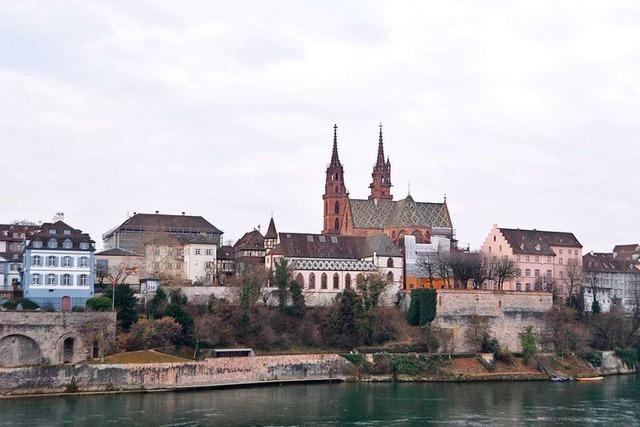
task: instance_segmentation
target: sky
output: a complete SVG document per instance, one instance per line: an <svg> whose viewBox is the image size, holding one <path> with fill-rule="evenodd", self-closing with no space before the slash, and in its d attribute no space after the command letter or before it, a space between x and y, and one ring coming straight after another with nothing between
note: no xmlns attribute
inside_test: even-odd
<svg viewBox="0 0 640 427"><path fill-rule="evenodd" d="M272 213L279 231L320 232L322 225L324 179L331 152L333 124L337 122L340 157L351 197L366 198L377 147L378 123L383 122L386 154L390 155L394 198L405 198L410 183L412 196L419 201L442 201L445 193L460 246L479 248L493 225L574 232L587 251L610 251L615 244L639 242L640 4L633 1L321 1L59 1L1 0L0 15L0 180L4 195L0 204L0 223L17 220L48 221L60 210L69 224L90 233L95 240L136 211L201 215L224 231L224 240L234 240L261 224L264 231Z"/></svg>

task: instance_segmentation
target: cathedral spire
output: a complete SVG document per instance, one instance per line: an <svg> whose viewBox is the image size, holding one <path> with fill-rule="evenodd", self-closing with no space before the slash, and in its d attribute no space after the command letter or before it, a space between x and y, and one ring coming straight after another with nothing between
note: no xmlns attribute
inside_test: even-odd
<svg viewBox="0 0 640 427"><path fill-rule="evenodd" d="M340 162L338 154L337 141L337 124L334 124L333 149L332 153L331 162L332 165L339 164Z"/></svg>
<svg viewBox="0 0 640 427"><path fill-rule="evenodd" d="M379 125L379 132L378 149L376 162L373 168L372 177L372 182L370 185L371 193L369 197L370 200L382 199L383 200L392 200L393 198L391 191L391 166L388 156L385 162L382 127L382 122Z"/></svg>
<svg viewBox="0 0 640 427"><path fill-rule="evenodd" d="M379 126L379 138L378 151L376 164L376 168L384 168L385 166L384 150L383 141L382 127L382 123L380 123Z"/></svg>

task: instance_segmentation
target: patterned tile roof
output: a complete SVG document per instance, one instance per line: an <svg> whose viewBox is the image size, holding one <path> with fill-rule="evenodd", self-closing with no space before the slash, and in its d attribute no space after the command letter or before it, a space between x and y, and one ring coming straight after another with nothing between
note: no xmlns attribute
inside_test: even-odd
<svg viewBox="0 0 640 427"><path fill-rule="evenodd" d="M397 201L373 200L349 199L350 206L353 219L354 227L359 228L372 228L424 226L429 227L452 228L452 225L446 203L415 202L411 196L407 196L405 199Z"/></svg>
<svg viewBox="0 0 640 427"><path fill-rule="evenodd" d="M356 260L372 256L374 252L381 256L401 256L401 252L392 242L386 234L382 233L366 237L354 236L333 236L314 234L290 233L279 233L279 243L271 253L275 255L283 255L290 258L308 258L349 259Z"/></svg>

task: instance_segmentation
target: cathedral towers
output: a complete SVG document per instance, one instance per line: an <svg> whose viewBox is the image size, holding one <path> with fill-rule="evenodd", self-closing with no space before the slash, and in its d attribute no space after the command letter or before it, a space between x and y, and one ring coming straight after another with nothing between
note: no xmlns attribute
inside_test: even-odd
<svg viewBox="0 0 640 427"><path fill-rule="evenodd" d="M333 148L331 161L326 171L325 192L323 196L324 204L324 219L323 234L340 234L342 225L341 223L348 196L344 182L344 174L343 167L339 159L337 145L337 125L334 126Z"/></svg>
<svg viewBox="0 0 640 427"><path fill-rule="evenodd" d="M370 185L371 193L368 200L392 200L393 198L391 191L391 167L389 159L388 157L385 163L382 130L382 124L380 124L378 150L376 163L373 169L372 176L372 182Z"/></svg>

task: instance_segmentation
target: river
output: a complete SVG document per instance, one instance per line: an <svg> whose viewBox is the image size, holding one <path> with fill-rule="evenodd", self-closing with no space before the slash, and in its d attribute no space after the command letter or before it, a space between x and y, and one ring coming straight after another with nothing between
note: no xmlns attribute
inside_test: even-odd
<svg viewBox="0 0 640 427"><path fill-rule="evenodd" d="M631 426L640 424L640 377L634 376L608 377L600 383L506 382L494 383L455 383L313 384L182 392L25 398L0 400L0 426L26 425L31 426L67 425L72 426L186 426L209 425L223 426L250 425L289 426L298 425L368 425L387 426L439 424L484 426L489 425L581 425L590 424Z"/></svg>

